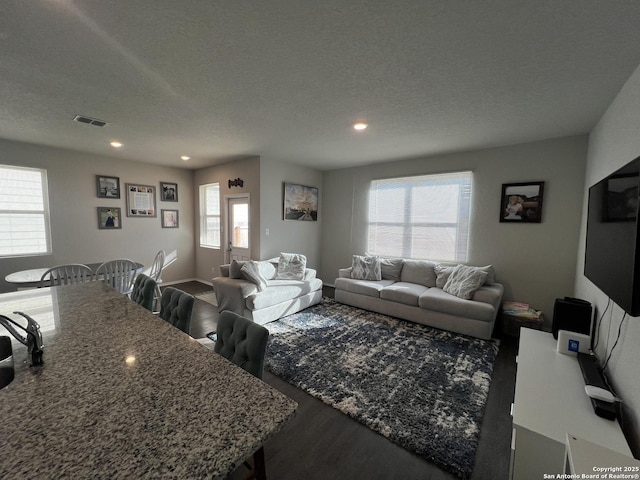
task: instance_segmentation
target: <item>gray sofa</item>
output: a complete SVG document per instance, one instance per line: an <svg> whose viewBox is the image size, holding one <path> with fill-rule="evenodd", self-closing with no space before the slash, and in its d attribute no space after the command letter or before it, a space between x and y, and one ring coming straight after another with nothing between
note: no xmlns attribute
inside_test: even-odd
<svg viewBox="0 0 640 480"><path fill-rule="evenodd" d="M316 270L309 268L303 267L304 272L301 280L286 278L278 278L278 258L266 261L254 262L262 274L261 280L256 283L250 276L245 276L245 272L241 272L243 265L249 262L239 262L221 266L221 276L213 279L213 288L217 299L219 312L228 310L250 319L257 323L262 325L321 302L323 281L316 277Z"/></svg>
<svg viewBox="0 0 640 480"><path fill-rule="evenodd" d="M461 298L453 287L447 284L457 266L426 261L402 259L382 259L379 276L380 280L353 278L354 267L339 269L339 277L335 281L335 298L338 302L441 329L485 339L491 338L495 322L501 303L504 290L502 285L495 282L495 275L491 266L477 267L460 266L457 273L465 270L475 269L487 272L481 286L469 293L470 298ZM456 294L446 293L453 290Z"/></svg>

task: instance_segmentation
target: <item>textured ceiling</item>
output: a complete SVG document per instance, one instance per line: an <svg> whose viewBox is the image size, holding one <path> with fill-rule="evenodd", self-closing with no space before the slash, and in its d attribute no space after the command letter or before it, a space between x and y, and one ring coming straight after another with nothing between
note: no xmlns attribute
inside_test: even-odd
<svg viewBox="0 0 640 480"><path fill-rule="evenodd" d="M254 155L326 169L587 133L591 129L640 62L640 1L495 0L479 2L468 0L319 1L279 0L100 0L3 0L0 4L0 137L141 161L192 169ZM71 121L77 113L110 122L101 129ZM369 122L369 129L358 134L350 127L357 119ZM118 138L125 146L116 152L107 143ZM183 153L193 157L187 163L178 159Z"/></svg>

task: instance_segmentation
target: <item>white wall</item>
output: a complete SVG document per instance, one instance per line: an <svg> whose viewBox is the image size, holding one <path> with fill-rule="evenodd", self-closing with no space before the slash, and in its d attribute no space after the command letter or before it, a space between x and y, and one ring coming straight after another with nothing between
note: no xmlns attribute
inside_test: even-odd
<svg viewBox="0 0 640 480"><path fill-rule="evenodd" d="M292 252L306 254L310 268L316 268L319 262L320 242L320 233L322 222L322 211L317 222L283 221L283 185L284 181L319 187L322 199L322 174L317 170L262 157L253 157L203 169L195 172L194 187L194 201L198 206L198 185L214 182L220 182L223 207L225 195L249 192L251 223L250 256L254 259L265 259L276 257L282 252ZM213 249L196 246L196 277L210 283L212 275L219 276L219 265L229 262L223 249ZM242 178L244 182L243 187L228 187L228 179ZM196 225L195 239L198 244L200 225ZM223 226L226 221L226 216L223 208ZM269 228L269 236L265 233Z"/></svg>
<svg viewBox="0 0 640 480"><path fill-rule="evenodd" d="M307 266L318 269L320 258L320 240L325 220L325 214L322 208L322 200L326 196L323 188L322 173L317 170L262 157L260 174L261 188L261 206L260 210L261 226L260 234L261 240L260 258L265 259L279 256L280 252L301 253L307 257ZM300 184L319 188L319 204L318 221L295 221L283 219L283 186L284 182ZM268 227L269 235L265 234Z"/></svg>
<svg viewBox="0 0 640 480"><path fill-rule="evenodd" d="M596 319L603 315L608 298L583 275L586 232L586 223L588 188L617 169L640 155L640 68L630 78L590 135L589 140L585 184L583 188L583 208L576 273L575 295L594 303ZM638 366L640 366L640 318L627 318L622 326L620 341L613 352L606 372L615 390L624 401L624 429L635 457L640 456L640 382L638 382ZM606 358L613 346L623 314L622 308L615 306L607 311L602 320L601 329L601 340L596 351L600 358Z"/></svg>
<svg viewBox="0 0 640 480"><path fill-rule="evenodd" d="M472 265L494 264L499 281L505 285L505 300L515 300L530 303L534 308L543 310L550 324L555 298L573 294L576 253L583 197L584 174L587 139L584 135L498 148L426 158L369 165L365 167L334 170L325 172L323 178L323 220L320 276L326 284L333 284L339 269L350 265L352 255L366 252L366 207L368 186L372 179L399 176L471 170L474 176L469 258L468 263ZM545 181L542 224L499 223L502 183Z"/></svg>
<svg viewBox="0 0 640 480"><path fill-rule="evenodd" d="M193 197L196 208L195 216L199 217L199 186L216 182L220 184L221 202L221 224L225 229L227 220L225 208L226 199L229 195L240 194L249 194L250 199L250 234L249 245L251 258L260 259L260 221L261 189L260 167L261 161L259 157L252 157L197 170L194 179ZM195 231L196 255L196 277L205 282L211 283L212 277L220 275L219 266L228 262L225 246L225 232L222 233L222 245L220 249L199 247L200 225L196 219ZM229 180L243 179L243 187L235 186L229 187Z"/></svg>
<svg viewBox="0 0 640 480"><path fill-rule="evenodd" d="M6 283L4 279L7 274L19 270L52 266L64 263L94 263L116 258L130 258L149 267L158 250L178 250L178 261L169 267L163 275L164 282L169 282L194 277L194 205L192 193L193 172L180 168L163 167L113 158L4 140L0 140L0 164L43 168L47 170L50 203L52 244L53 250L51 255L0 259L0 292L15 290L15 286ZM136 183L158 187L161 181L178 183L178 202L161 202L157 192L156 197L157 209L179 209L179 228L172 229L161 228L160 213L154 218L126 217L125 183ZM108 230L98 230L97 206L120 207L122 212L122 229ZM96 175L116 176L120 178L121 199L102 199L97 197L96 186Z"/></svg>

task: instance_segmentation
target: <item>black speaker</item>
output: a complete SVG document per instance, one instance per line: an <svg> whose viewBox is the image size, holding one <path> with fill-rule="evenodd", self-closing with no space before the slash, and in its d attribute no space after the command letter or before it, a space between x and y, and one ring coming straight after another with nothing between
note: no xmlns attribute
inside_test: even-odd
<svg viewBox="0 0 640 480"><path fill-rule="evenodd" d="M553 336L557 339L559 330L564 330L583 334L590 335L590 331L592 311L592 307L590 303L584 300L568 297L561 299L556 299L554 307L552 327Z"/></svg>

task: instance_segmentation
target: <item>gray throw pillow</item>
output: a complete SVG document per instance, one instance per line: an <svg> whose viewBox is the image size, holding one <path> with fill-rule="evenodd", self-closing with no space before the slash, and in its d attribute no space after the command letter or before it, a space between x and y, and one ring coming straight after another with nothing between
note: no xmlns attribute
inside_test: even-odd
<svg viewBox="0 0 640 480"><path fill-rule="evenodd" d="M234 259L234 260L231 261L229 268L229 277L233 279L240 279L244 278L241 272L241 270L242 266L247 262L245 261L238 261Z"/></svg>
<svg viewBox="0 0 640 480"><path fill-rule="evenodd" d="M471 299L476 290L485 282L488 273L476 267L472 267L463 265L457 265L452 272L443 289L445 292L463 299Z"/></svg>
<svg viewBox="0 0 640 480"><path fill-rule="evenodd" d="M402 268L404 260L401 258L388 258L390 259L380 258L381 278L396 281L400 281Z"/></svg>
<svg viewBox="0 0 640 480"><path fill-rule="evenodd" d="M306 256L301 254L281 253L279 259L276 279L296 280L303 281L304 277L306 265Z"/></svg>
<svg viewBox="0 0 640 480"><path fill-rule="evenodd" d="M259 291L264 290L267 286L266 280L262 274L260 267L259 262L253 261L249 261L244 263L241 269L242 275L249 281L250 281L256 285Z"/></svg>
<svg viewBox="0 0 640 480"><path fill-rule="evenodd" d="M381 269L380 258L377 256L367 256L353 255L352 260L352 265L351 278L365 280L372 280L376 281L381 280Z"/></svg>
<svg viewBox="0 0 640 480"><path fill-rule="evenodd" d="M479 269L487 272L487 276L484 283L486 285L492 285L496 283L495 278L495 271L493 266L492 265L488 265L483 267L478 267Z"/></svg>

